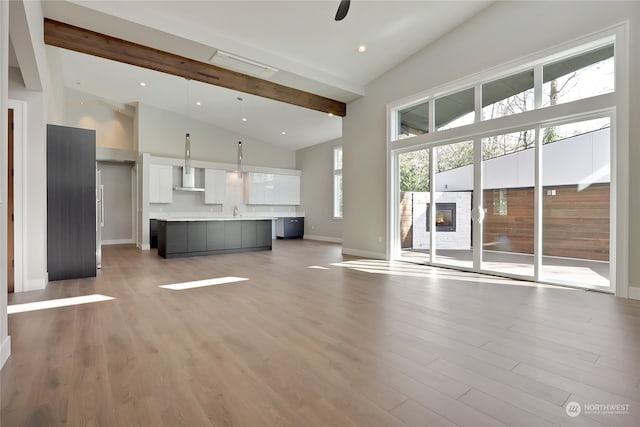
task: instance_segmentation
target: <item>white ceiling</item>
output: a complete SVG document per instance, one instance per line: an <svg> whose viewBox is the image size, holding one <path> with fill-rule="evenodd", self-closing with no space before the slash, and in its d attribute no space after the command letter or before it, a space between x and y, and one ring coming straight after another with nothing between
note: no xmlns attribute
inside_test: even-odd
<svg viewBox="0 0 640 427"><path fill-rule="evenodd" d="M114 101L113 108L118 109L127 104L139 102L200 120L233 132L294 150L339 138L342 131L342 118L311 110L175 76L58 48L47 47L60 55L65 86L86 94L84 101L89 101L92 95ZM247 118L246 122L241 121L243 117ZM238 96L244 101L237 101ZM141 81L147 85L141 86Z"/></svg>
<svg viewBox="0 0 640 427"><path fill-rule="evenodd" d="M364 94L366 85L489 5L493 1L352 1L349 13L342 22L333 21L339 1L183 1L112 1L44 1L44 10L47 17L186 56L201 61L207 61L217 48L280 69L270 80L345 102L353 101ZM249 122L236 124L232 113L237 106L237 92L191 82L203 99L203 109L188 109L187 113L234 131L246 130L253 137L294 149L341 137L341 122L339 118L244 94L243 108L254 116ZM174 111L186 111L186 84L184 79L164 76L131 67L74 53L63 52L64 80L71 87L122 103L138 101ZM156 82L145 91L138 91L141 78ZM369 49L364 53L357 53L357 47L363 44ZM176 99L182 100L178 108ZM279 134L284 129L288 135Z"/></svg>

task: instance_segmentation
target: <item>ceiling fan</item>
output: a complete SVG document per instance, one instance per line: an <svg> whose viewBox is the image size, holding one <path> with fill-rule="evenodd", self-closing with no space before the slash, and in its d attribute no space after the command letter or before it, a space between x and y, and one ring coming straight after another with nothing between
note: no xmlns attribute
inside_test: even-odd
<svg viewBox="0 0 640 427"><path fill-rule="evenodd" d="M336 14L335 19L336 21L340 21L344 19L346 16L348 12L350 4L350 0L341 0Z"/></svg>

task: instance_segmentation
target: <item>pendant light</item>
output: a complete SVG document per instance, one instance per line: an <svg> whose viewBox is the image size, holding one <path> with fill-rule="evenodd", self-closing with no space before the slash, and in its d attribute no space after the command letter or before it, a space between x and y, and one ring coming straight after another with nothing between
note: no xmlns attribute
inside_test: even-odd
<svg viewBox="0 0 640 427"><path fill-rule="evenodd" d="M242 141L238 141L237 146L237 166L236 171L241 179L242 178L243 170L243 156ZM239 103L239 107L238 107L240 119L244 122L246 122L246 118L243 115L243 110L242 112L243 104L242 105L243 97L236 97Z"/></svg>
<svg viewBox="0 0 640 427"><path fill-rule="evenodd" d="M237 171L239 176L241 177L243 172L243 156L242 145L242 141L238 141L237 150Z"/></svg>
<svg viewBox="0 0 640 427"><path fill-rule="evenodd" d="M190 174L191 172L191 151L190 134L186 132L185 143L184 157L185 163L185 174Z"/></svg>
<svg viewBox="0 0 640 427"><path fill-rule="evenodd" d="M192 173L191 164L191 145L190 134L191 133L187 132L185 138L184 158L185 162L184 167L184 171L183 175L188 175ZM187 95L187 117L189 120L191 119L190 114L190 80L185 78L187 87L186 89Z"/></svg>

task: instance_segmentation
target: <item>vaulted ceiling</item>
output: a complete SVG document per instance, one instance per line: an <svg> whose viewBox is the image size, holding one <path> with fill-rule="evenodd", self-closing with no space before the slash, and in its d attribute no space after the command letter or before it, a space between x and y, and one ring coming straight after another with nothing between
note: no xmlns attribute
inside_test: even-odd
<svg viewBox="0 0 640 427"><path fill-rule="evenodd" d="M111 1L44 1L43 6L46 17L208 63L218 50L277 69L267 80L348 103L364 95L366 85L489 5L492 1L353 1L347 18L339 22L333 20L339 1ZM65 86L121 103L138 101L194 117L231 130L244 133L275 144L294 149L341 137L341 119L286 104L194 82L186 83L184 79L81 54L60 50ZM187 92L199 94L201 104L197 109L186 105ZM242 123L237 115L253 113L253 119ZM365 53L357 52L360 45L368 47ZM149 84L143 90L138 86L142 80ZM240 108L236 99L239 95L244 99Z"/></svg>

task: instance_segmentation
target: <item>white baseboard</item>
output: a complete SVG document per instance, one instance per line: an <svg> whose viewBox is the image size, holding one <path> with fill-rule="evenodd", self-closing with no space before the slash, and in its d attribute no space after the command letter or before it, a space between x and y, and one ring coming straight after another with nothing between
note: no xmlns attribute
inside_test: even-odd
<svg viewBox="0 0 640 427"><path fill-rule="evenodd" d="M150 250L150 244L142 244L141 249L144 250Z"/></svg>
<svg viewBox="0 0 640 427"><path fill-rule="evenodd" d="M8 359L11 353L11 337L7 336L3 342L1 347L0 350L0 369L2 368Z"/></svg>
<svg viewBox="0 0 640 427"><path fill-rule="evenodd" d="M386 254L382 253L367 251L349 248L344 248L343 246L342 252L343 254L367 258L378 259L386 259Z"/></svg>
<svg viewBox="0 0 640 427"><path fill-rule="evenodd" d="M24 285L23 291L28 291L41 290L45 289L48 282L48 278L44 278L40 279L35 279L25 280Z"/></svg>
<svg viewBox="0 0 640 427"><path fill-rule="evenodd" d="M631 299L640 300L640 288L636 287L629 287L628 290L628 297Z"/></svg>
<svg viewBox="0 0 640 427"><path fill-rule="evenodd" d="M304 237L305 240L311 240L327 242L336 243L342 243L342 239L341 238L313 235L305 234Z"/></svg>
<svg viewBox="0 0 640 427"><path fill-rule="evenodd" d="M102 240L101 243L103 245L109 245L128 244L133 244L136 242L132 239L115 239L113 240Z"/></svg>

